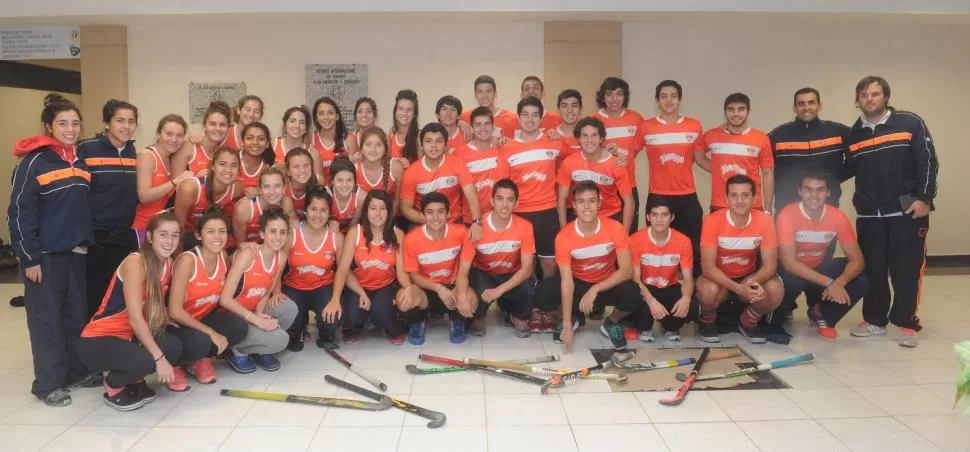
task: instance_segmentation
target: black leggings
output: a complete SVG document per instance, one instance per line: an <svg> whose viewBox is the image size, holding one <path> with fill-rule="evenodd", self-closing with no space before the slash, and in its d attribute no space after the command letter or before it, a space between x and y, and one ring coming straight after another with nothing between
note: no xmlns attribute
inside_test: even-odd
<svg viewBox="0 0 970 452"><path fill-rule="evenodd" d="M374 324L385 331L388 336L398 336L404 333L404 326L398 319L398 313L394 301L398 288L396 284L391 284L380 289L374 290L364 290L371 303L370 311L366 311L360 308L360 296L350 290L345 291L343 299L344 323L345 327L356 333L361 331L369 315Z"/></svg>
<svg viewBox="0 0 970 452"><path fill-rule="evenodd" d="M638 286L630 280L626 280L610 289L600 292L594 301L594 311L598 308L605 308L605 306L613 306L618 310L629 313L636 313L645 306L640 295ZM535 294L535 306L544 311L556 311L562 306L561 283L561 277L558 272L552 277L542 280L537 284ZM579 303L584 295L594 285L574 277L573 306L573 313L578 312Z"/></svg>
<svg viewBox="0 0 970 452"><path fill-rule="evenodd" d="M167 329L166 335L170 334L174 336L182 343L182 356L179 363L189 363L203 358L217 356L218 348L205 333L185 326L178 328ZM215 310L204 317L201 322L225 337L230 348L242 341L248 332L248 323L237 315L223 311Z"/></svg>
<svg viewBox="0 0 970 452"><path fill-rule="evenodd" d="M672 311L675 304L682 296L682 286L679 284L673 284L663 288L659 288L649 285L647 287L653 297L658 301L666 308L668 312ZM689 309L686 317L682 318L669 314L665 317L659 320L665 331L679 331L685 323L696 319L699 307L697 301L692 298L689 305ZM634 318L635 327L640 330L648 330L652 329L654 318L648 306L644 300L644 306Z"/></svg>
<svg viewBox="0 0 970 452"><path fill-rule="evenodd" d="M530 277L516 287L511 289L501 296L497 301L501 309L508 312L516 319L529 320L533 306L533 294L536 283L535 277ZM492 275L473 267L469 274L469 284L480 299L484 290L493 289L511 279L514 273L498 275ZM481 301L473 318L481 320L486 317L490 304Z"/></svg>
<svg viewBox="0 0 970 452"><path fill-rule="evenodd" d="M315 316L319 337L332 339L339 328L339 323L326 323L321 314L332 298L333 290L333 285L329 284L309 291L300 290L284 285L281 291L296 304L299 310L296 319L287 331L291 338L299 338L308 328L308 313L313 312Z"/></svg>
<svg viewBox="0 0 970 452"><path fill-rule="evenodd" d="M82 337L78 344L78 352L83 363L91 370L97 372L108 372L106 379L108 386L115 388L140 381L156 371L156 360L147 349L134 339L130 341L112 336L102 336L100 337ZM161 338L156 338L157 344L170 364L174 366L186 363L181 361L183 354L182 341L172 332L176 328L169 326Z"/></svg>

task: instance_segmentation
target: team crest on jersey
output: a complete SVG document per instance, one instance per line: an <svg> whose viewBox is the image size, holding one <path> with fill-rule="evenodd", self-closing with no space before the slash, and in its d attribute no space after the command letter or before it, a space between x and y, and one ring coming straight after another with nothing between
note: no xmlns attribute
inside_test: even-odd
<svg viewBox="0 0 970 452"><path fill-rule="evenodd" d="M636 133L636 127L632 127L632 126L627 128L627 133L630 135L635 135Z"/></svg>
<svg viewBox="0 0 970 452"><path fill-rule="evenodd" d="M552 159L556 157L556 153L555 152L550 150L551 151L546 151L546 154L547 158Z"/></svg>
<svg viewBox="0 0 970 452"><path fill-rule="evenodd" d="M751 146L747 147L747 153L752 156L757 155L757 154L759 150L757 147L749 147Z"/></svg>
<svg viewBox="0 0 970 452"><path fill-rule="evenodd" d="M755 247L757 247L761 245L762 239L760 238L754 238L753 243Z"/></svg>
<svg viewBox="0 0 970 452"><path fill-rule="evenodd" d="M689 143L693 143L695 140L695 134L687 134L685 137L686 142Z"/></svg>
<svg viewBox="0 0 970 452"><path fill-rule="evenodd" d="M671 258L671 263L674 265L679 265L680 261L681 260L679 256L676 256Z"/></svg>
<svg viewBox="0 0 970 452"><path fill-rule="evenodd" d="M335 253L333 251L329 250L324 252L324 258L328 260L332 259L335 257Z"/></svg>
<svg viewBox="0 0 970 452"><path fill-rule="evenodd" d="M606 176L600 176L600 184L603 185L607 184L610 182L610 178Z"/></svg>

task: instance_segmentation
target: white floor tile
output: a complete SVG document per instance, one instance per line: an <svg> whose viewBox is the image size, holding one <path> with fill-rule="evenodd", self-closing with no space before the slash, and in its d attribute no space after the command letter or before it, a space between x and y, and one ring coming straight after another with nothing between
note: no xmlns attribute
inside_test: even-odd
<svg viewBox="0 0 970 452"><path fill-rule="evenodd" d="M225 440L219 450L224 451L306 451L310 443L317 431L317 427L295 427L275 426L273 427L237 427Z"/></svg>
<svg viewBox="0 0 970 452"><path fill-rule="evenodd" d="M25 394L0 394L0 419L1 419L16 411L25 405L37 399L33 395Z"/></svg>
<svg viewBox="0 0 970 452"><path fill-rule="evenodd" d="M485 395L487 421L489 426L527 426L550 425L564 425L569 424L559 395L546 395L536 394L534 395Z"/></svg>
<svg viewBox="0 0 970 452"><path fill-rule="evenodd" d="M128 449L150 430L146 427L118 427L96 426L74 426L63 433L54 440L46 445L42 450L47 451L90 451L94 452L111 451L123 451Z"/></svg>
<svg viewBox="0 0 970 452"><path fill-rule="evenodd" d="M738 422L738 425L755 444L764 452L809 452L822 451L831 452L850 451L847 447L815 421L809 420L787 420L785 421L768 421Z"/></svg>
<svg viewBox="0 0 970 452"><path fill-rule="evenodd" d="M408 349L378 349L370 350L364 349L359 352L352 362L354 366L360 369L368 370L373 369L404 370L405 365L410 364L417 364L417 354ZM326 359L334 360L329 355Z"/></svg>
<svg viewBox="0 0 970 452"><path fill-rule="evenodd" d="M525 382L507 377L489 374L482 374L485 394L540 394L540 387L534 384ZM554 389L549 392L557 392L561 390ZM545 378L545 376L540 376L540 378Z"/></svg>
<svg viewBox="0 0 970 452"><path fill-rule="evenodd" d="M222 389L230 389L256 391L266 391L267 387L278 377L277 373L266 372L259 370L249 374L239 374L231 370L223 360L215 360L218 378L214 384L204 384L198 383L195 378L190 375L188 376L189 382L192 388L189 392L195 397L201 397L218 396Z"/></svg>
<svg viewBox="0 0 970 452"><path fill-rule="evenodd" d="M943 449L947 451L962 452L970 448L970 417L960 413L937 415L925 415L897 416L896 419L904 424L914 431Z"/></svg>
<svg viewBox="0 0 970 452"><path fill-rule="evenodd" d="M403 367L400 369L359 369L357 370L387 385L387 393L400 394L406 394L412 391L412 387L415 376L404 371ZM383 392L378 388L351 371L347 371L343 376L333 375L348 382L365 388L375 392ZM340 397L359 397L358 395L342 388L338 388L336 394ZM333 386L328 383L323 383L328 386Z"/></svg>
<svg viewBox="0 0 970 452"><path fill-rule="evenodd" d="M572 430L580 452L615 451L668 451L667 447L654 426L646 424L637 424L635 425L573 425Z"/></svg>
<svg viewBox="0 0 970 452"><path fill-rule="evenodd" d="M415 376L411 389L411 394L480 394L484 393L483 373L476 371L461 372L423 375Z"/></svg>
<svg viewBox="0 0 970 452"><path fill-rule="evenodd" d="M734 421L778 420L801 419L808 419L809 415L802 410L777 390L734 390L730 391L709 391L711 397Z"/></svg>
<svg viewBox="0 0 970 452"><path fill-rule="evenodd" d="M896 420L890 417L875 417L873 418L845 419L832 419L820 420L819 423L846 445L854 451L861 452L908 451L936 451L940 449Z"/></svg>
<svg viewBox="0 0 970 452"><path fill-rule="evenodd" d="M951 413L952 405L945 402L930 392L918 386L909 385L905 386L856 387L852 388L868 400L893 415L942 414Z"/></svg>
<svg viewBox="0 0 970 452"><path fill-rule="evenodd" d="M520 451L539 452L564 452L577 451L577 446L572 432L568 426L512 426L508 425L494 426L490 424L487 430L489 451L494 452Z"/></svg>
<svg viewBox="0 0 970 452"><path fill-rule="evenodd" d="M230 427L154 427L149 432L142 436L136 444L131 448L131 452L165 452L189 450L194 451L216 451L234 429Z"/></svg>
<svg viewBox="0 0 970 452"><path fill-rule="evenodd" d="M672 398L675 392L642 392L634 393L644 411L653 423L719 422L731 420L727 414L710 396L706 391L695 391L689 393L684 401L678 406L665 406L658 403L659 400Z"/></svg>
<svg viewBox="0 0 970 452"><path fill-rule="evenodd" d="M181 427L233 427L238 424L255 402L253 400L216 396L189 396L180 404L159 422L158 426Z"/></svg>
<svg viewBox="0 0 970 452"><path fill-rule="evenodd" d="M157 398L152 402L134 411L122 412L103 404L79 421L77 425L100 426L136 426L152 427L178 406L188 395L184 393L175 393L163 388L156 387Z"/></svg>
<svg viewBox="0 0 970 452"><path fill-rule="evenodd" d="M317 429L328 411L328 407L286 402L268 401L257 401L240 422L238 427L309 427Z"/></svg>
<svg viewBox="0 0 970 452"><path fill-rule="evenodd" d="M673 452L708 452L714 450L721 452L734 451L758 451L758 449L739 427L734 422L722 422L724 423L684 424L654 424L669 449Z"/></svg>
<svg viewBox="0 0 970 452"><path fill-rule="evenodd" d="M393 407L387 410L375 412L361 410L334 408L328 410L320 426L335 427L353 427L376 426L402 426L405 415L405 412L399 409ZM393 397L404 401L408 400L408 395L392 395ZM361 400L366 400L361 397L354 397Z"/></svg>
<svg viewBox="0 0 970 452"><path fill-rule="evenodd" d="M328 374L341 379L346 379L346 370L311 370L296 369L292 370L281 371L276 377L265 389L266 392L314 396L334 396L337 392L337 387L326 382L324 378Z"/></svg>
<svg viewBox="0 0 970 452"><path fill-rule="evenodd" d="M884 416L889 414L850 388L846 387L831 388L787 389L779 391L815 419L835 418L856 418L861 417Z"/></svg>
<svg viewBox="0 0 970 452"><path fill-rule="evenodd" d="M52 441L69 428L68 426L48 425L0 425L0 438L2 438L2 449L9 451L37 451L46 444Z"/></svg>
<svg viewBox="0 0 970 452"><path fill-rule="evenodd" d="M317 451L350 451L355 450L371 452L392 452L396 451L402 430L401 426L391 427L320 427L308 450Z"/></svg>
<svg viewBox="0 0 970 452"><path fill-rule="evenodd" d="M636 424L649 423L650 420L641 407L633 393L618 393L604 394L593 393L589 394L564 394L560 396L564 405L569 423L573 425L585 425Z"/></svg>
<svg viewBox="0 0 970 452"><path fill-rule="evenodd" d="M436 429L431 429L421 426L405 426L401 434L397 452L453 452L459 449L463 452L486 452L487 434L485 426L446 426Z"/></svg>
<svg viewBox="0 0 970 452"><path fill-rule="evenodd" d="M432 410L445 413L447 417L446 426L486 426L485 396L481 394L412 394L409 399L410 403ZM404 426L425 426L429 420L418 416L406 415Z"/></svg>
<svg viewBox="0 0 970 452"><path fill-rule="evenodd" d="M841 382L813 364L801 365L783 368L772 371L777 377L792 387L798 389L825 387L835 387L844 386Z"/></svg>
<svg viewBox="0 0 970 452"><path fill-rule="evenodd" d="M0 379L0 394L17 394L15 395L31 394L31 385L34 379L33 369L4 369L5 374Z"/></svg>
<svg viewBox="0 0 970 452"><path fill-rule="evenodd" d="M848 386L889 386L907 384L909 381L876 362L826 362L822 361L815 364L828 374Z"/></svg>
<svg viewBox="0 0 970 452"><path fill-rule="evenodd" d="M72 391L72 404L66 407L58 408L47 407L41 400L34 397L19 408L1 420L0 424L33 425L73 425L92 412L103 405L102 392L95 388Z"/></svg>
<svg viewBox="0 0 970 452"><path fill-rule="evenodd" d="M955 361L944 363L942 360L930 359L924 360L890 361L880 363L896 374L907 379L909 383L920 384L951 383L954 382L959 374Z"/></svg>

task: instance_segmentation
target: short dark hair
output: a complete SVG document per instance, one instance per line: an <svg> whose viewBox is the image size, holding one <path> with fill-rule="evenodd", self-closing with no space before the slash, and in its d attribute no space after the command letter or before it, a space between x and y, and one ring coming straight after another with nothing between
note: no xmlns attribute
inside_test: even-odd
<svg viewBox="0 0 970 452"><path fill-rule="evenodd" d="M597 184L591 181L586 180L580 181L575 184L572 189L572 199L574 199L577 195L591 191L594 191L598 197L601 193L600 189Z"/></svg>
<svg viewBox="0 0 970 452"><path fill-rule="evenodd" d="M752 194L752 196L756 195L756 189L754 180L748 176L743 174L736 174L727 179L725 186L725 191L726 193L731 185L742 185L746 184L750 186Z"/></svg>
<svg viewBox="0 0 970 452"><path fill-rule="evenodd" d="M885 98L887 102L890 99L891 91L889 84L883 77L870 75L865 77L858 82L855 89L856 100L858 100L858 95L870 85L877 82L881 87Z"/></svg>
<svg viewBox="0 0 970 452"><path fill-rule="evenodd" d="M652 195L648 197L645 209L645 215L648 219L651 211L655 208L662 207L666 207L671 214L673 214L673 204L671 200L665 196L659 195Z"/></svg>
<svg viewBox="0 0 970 452"><path fill-rule="evenodd" d="M450 206L448 198L444 195L438 192L432 192L425 194L421 197L421 201L422 211L428 206L433 203L442 203L445 207L446 213L450 213Z"/></svg>
<svg viewBox="0 0 970 452"><path fill-rule="evenodd" d="M430 122L423 127L420 132L419 136L419 140L423 142L425 136L430 133L439 133L447 140L449 134L447 130L444 126L437 122Z"/></svg>
<svg viewBox="0 0 970 452"><path fill-rule="evenodd" d="M117 114L118 110L128 110L132 111L136 122L138 121L138 109L130 103L115 99L109 99L104 105L102 110L103 122L106 124L110 123L113 117Z"/></svg>
<svg viewBox="0 0 970 452"><path fill-rule="evenodd" d="M585 127L595 127L599 133L601 138L605 140L607 136L605 127L603 123L600 119L590 116L582 119L577 123L573 131L573 134L576 139L580 138L582 129Z"/></svg>
<svg viewBox="0 0 970 452"><path fill-rule="evenodd" d="M740 93L734 93L727 96L724 102L724 109L725 111L730 104L739 103L744 104L750 111L750 98L746 94Z"/></svg>
<svg viewBox="0 0 970 452"><path fill-rule="evenodd" d="M683 98L682 87L677 81L667 79L662 81L656 86L655 91L655 100L659 100L660 95L663 88L668 87L672 87L676 89L679 98Z"/></svg>
<svg viewBox="0 0 970 452"><path fill-rule="evenodd" d="M525 77L522 81L520 85L520 92L521 90L522 85L523 85L528 81L534 81L538 83L540 87L540 89L544 91L544 85L541 79L537 76L533 75L530 75Z"/></svg>
<svg viewBox="0 0 970 452"><path fill-rule="evenodd" d="M827 188L831 187L832 181L831 175L828 172L820 170L808 170L803 173L801 178L799 180L799 187L804 184L805 180L819 180L825 182Z"/></svg>
<svg viewBox="0 0 970 452"><path fill-rule="evenodd" d="M596 91L596 101L599 108L605 108L605 93L608 91L613 91L619 89L623 91L624 97L623 107L626 108L629 106L630 94L630 85L624 80L617 77L607 77L601 84L600 88Z"/></svg>
<svg viewBox="0 0 970 452"><path fill-rule="evenodd" d="M562 101L566 99L572 98L576 98L581 108L583 104L582 101L582 96L580 92L574 89L564 89L557 97L557 108Z"/></svg>
<svg viewBox="0 0 970 452"><path fill-rule="evenodd" d="M450 106L455 107L459 114L462 112L463 108L461 101L456 97L451 95L447 95L440 98L437 102L435 109L435 113L436 115L440 114L441 109L445 106Z"/></svg>
<svg viewBox="0 0 970 452"><path fill-rule="evenodd" d="M496 82L494 78L488 75L480 75L475 79L473 87L475 89L477 89L477 86L481 84L490 84L493 90L497 90Z"/></svg>
<svg viewBox="0 0 970 452"><path fill-rule="evenodd" d="M798 96L811 93L815 95L818 102L822 101L821 100L820 94L818 90L814 88L810 87L805 87L796 91L793 97L793 104L797 104L797 100Z"/></svg>
<svg viewBox="0 0 970 452"><path fill-rule="evenodd" d="M482 106L476 108L471 112L469 120L472 124L476 118L484 116L488 118L490 122L494 123L494 115L490 108Z"/></svg>
<svg viewBox="0 0 970 452"><path fill-rule="evenodd" d="M544 108L541 101L537 97L533 96L529 96L520 100L517 105L517 113L520 117L525 106L536 106L539 110L539 114L541 117L544 113Z"/></svg>
<svg viewBox="0 0 970 452"><path fill-rule="evenodd" d="M281 206L274 206L268 208L264 211L262 213L259 220L259 230L264 231L270 221L277 220L281 220L285 222L289 230L289 215L284 212Z"/></svg>
<svg viewBox="0 0 970 452"><path fill-rule="evenodd" d="M519 197L519 191L517 186L514 181L508 178L503 178L494 184L492 188L492 197L494 197L498 189L508 189L513 192L516 199L520 198Z"/></svg>

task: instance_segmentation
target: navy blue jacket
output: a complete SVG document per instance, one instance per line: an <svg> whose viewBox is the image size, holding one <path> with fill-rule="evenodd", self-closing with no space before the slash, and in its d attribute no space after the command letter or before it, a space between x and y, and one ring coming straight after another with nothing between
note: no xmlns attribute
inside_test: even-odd
<svg viewBox="0 0 970 452"><path fill-rule="evenodd" d="M8 220L12 247L24 268L40 264L41 254L68 252L79 246L87 246L94 243L89 198L91 176L85 163L77 158L75 148L65 148L49 136L39 135L18 142L14 150L16 156L21 157L13 176L11 199L8 209Z"/></svg>
<svg viewBox="0 0 970 452"><path fill-rule="evenodd" d="M134 219L135 211L138 204L136 166L136 150L133 141L129 141L120 152L104 134L100 134L77 145L78 158L84 161L91 174L91 186L90 199L93 228L100 244L104 236L118 236L129 232Z"/></svg>
<svg viewBox="0 0 970 452"><path fill-rule="evenodd" d="M768 134L771 141L775 163L775 212L779 211L789 204L800 200L798 189L802 178L808 171L821 171L828 174L831 194L828 203L838 206L841 195L841 183L849 178L850 174L847 167L849 127L840 123L817 119L807 122L797 118L794 121L778 126Z"/></svg>

